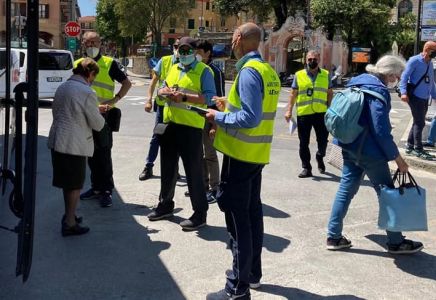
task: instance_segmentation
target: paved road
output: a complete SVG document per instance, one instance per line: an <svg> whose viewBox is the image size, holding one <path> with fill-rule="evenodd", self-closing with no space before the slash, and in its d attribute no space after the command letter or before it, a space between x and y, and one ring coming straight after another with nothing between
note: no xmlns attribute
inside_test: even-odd
<svg viewBox="0 0 436 300"><path fill-rule="evenodd" d="M139 81L119 107L123 110L122 130L115 136L113 154L116 187L113 207L102 209L94 201L82 201L79 211L92 231L86 236L66 238L60 236L60 218L63 207L61 191L51 187L50 157L46 147L47 136L52 114L47 109L40 113L40 127L35 246L30 280L24 285L14 277L15 250L16 236L0 231L0 299L205 299L206 294L221 289L224 284L224 273L231 263L231 255L226 247L227 237L223 216L215 204L209 207L208 226L197 232L182 232L178 223L192 214L190 202L183 194L187 188L184 180L179 181L175 196L176 216L169 221L151 222L145 217L157 200L159 192L159 163L155 168L156 178L140 183L137 177L143 167L154 120L154 115L144 113L143 106L146 85ZM354 248L343 252L329 252L325 250L326 225L332 201L338 186L340 171L329 166L325 175L316 174L312 179L297 179L300 168L297 137L289 135L287 126L282 119L288 92L282 90L272 151L272 162L264 169L262 197L264 203L265 229L262 288L253 293L253 299L320 299L326 297L341 299L435 299L436 287L436 242L434 233L436 225L434 176L423 172L415 171L418 182L427 188L430 233L408 233L408 237L422 240L426 247L423 252L411 257L396 257L385 253L383 232L376 228L378 207L374 192L366 180L351 206L345 224L344 232L353 242ZM409 121L407 107L395 100L393 104L392 120L396 140L400 139ZM7 203L3 200L0 204L0 223L12 225L17 221L7 213Z"/></svg>

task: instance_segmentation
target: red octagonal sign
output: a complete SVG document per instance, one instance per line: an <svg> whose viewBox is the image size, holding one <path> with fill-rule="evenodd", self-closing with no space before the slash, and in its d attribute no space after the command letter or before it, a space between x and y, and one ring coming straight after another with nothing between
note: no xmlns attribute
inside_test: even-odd
<svg viewBox="0 0 436 300"><path fill-rule="evenodd" d="M65 25L65 26L64 30L66 35L71 37L75 37L79 35L81 31L81 27L80 26L77 22L71 21Z"/></svg>

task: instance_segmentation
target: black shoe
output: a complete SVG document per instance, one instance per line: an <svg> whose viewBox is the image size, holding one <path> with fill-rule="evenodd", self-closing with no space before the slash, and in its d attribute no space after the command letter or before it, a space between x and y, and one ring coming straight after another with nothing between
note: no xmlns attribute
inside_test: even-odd
<svg viewBox="0 0 436 300"><path fill-rule="evenodd" d="M422 143L423 147L430 148L435 148L435 144L433 143L428 142L424 142Z"/></svg>
<svg viewBox="0 0 436 300"><path fill-rule="evenodd" d="M147 216L150 221L157 221L166 218L172 217L174 208L172 207L164 207L160 201L156 208L154 208L152 212L147 215L149 216Z"/></svg>
<svg viewBox="0 0 436 300"><path fill-rule="evenodd" d="M326 167L324 163L323 158L317 158L318 165L318 169L321 174L324 174L326 169Z"/></svg>
<svg viewBox="0 0 436 300"><path fill-rule="evenodd" d="M106 191L105 194L104 192L100 198L100 206L103 207L108 207L112 206L112 197L111 193Z"/></svg>
<svg viewBox="0 0 436 300"><path fill-rule="evenodd" d="M83 218L84 217L81 217L75 216L75 219L76 223L80 224L81 222L82 224ZM61 221L61 225L63 225L65 222L66 217L64 214Z"/></svg>
<svg viewBox="0 0 436 300"><path fill-rule="evenodd" d="M389 245L388 243L388 252L392 254L412 254L418 252L424 248L423 244L420 242L416 242L411 240L405 239L404 239L402 243L398 245Z"/></svg>
<svg viewBox="0 0 436 300"><path fill-rule="evenodd" d="M190 197L190 195L189 191L185 191L184 193L185 197Z"/></svg>
<svg viewBox="0 0 436 300"><path fill-rule="evenodd" d="M90 228L85 226L80 226L80 225L76 223L75 225L71 226L69 226L65 223L62 224L62 228L61 230L62 236L80 235L85 234L89 232Z"/></svg>
<svg viewBox="0 0 436 300"><path fill-rule="evenodd" d="M303 169L301 173L297 176L300 178L306 178L311 177L313 176L311 170L305 169Z"/></svg>
<svg viewBox="0 0 436 300"><path fill-rule="evenodd" d="M92 188L89 189L89 190L81 194L80 197L81 200L86 200L99 199L101 195L101 193L100 192L95 190Z"/></svg>
<svg viewBox="0 0 436 300"><path fill-rule="evenodd" d="M330 250L338 250L352 247L352 244L350 240L343 236L339 239L327 238L327 249Z"/></svg>
<svg viewBox="0 0 436 300"><path fill-rule="evenodd" d="M197 230L197 229L206 225L206 213L200 213L194 212L194 214L187 220L182 221L180 224L180 225L184 231L192 231Z"/></svg>
<svg viewBox="0 0 436 300"><path fill-rule="evenodd" d="M209 190L206 194L207 200L209 204L213 204L213 203L217 202L217 191L215 190Z"/></svg>
<svg viewBox="0 0 436 300"><path fill-rule="evenodd" d="M146 166L141 173L140 172L139 179L140 181L144 181L151 178L152 176L153 178L153 171L152 167L148 167Z"/></svg>

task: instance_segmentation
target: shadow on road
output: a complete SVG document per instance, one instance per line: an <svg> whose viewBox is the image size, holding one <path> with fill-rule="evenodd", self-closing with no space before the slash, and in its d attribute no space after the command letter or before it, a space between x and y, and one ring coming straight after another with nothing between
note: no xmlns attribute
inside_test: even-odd
<svg viewBox="0 0 436 300"><path fill-rule="evenodd" d="M62 216L64 207L61 190L51 186L52 174L50 153L46 145L48 137L40 136L38 140L38 161L34 248L32 268L28 282L24 285L15 277L16 237L11 234L0 234L0 280L1 284L0 299L175 299L185 299L177 284L159 257L161 252L171 247L171 243L151 240L151 235L156 234L157 230L150 230L137 222L138 218L144 218L144 214L151 209L144 206L126 204L115 189L113 193L113 206L109 208L101 208L96 200L81 201L78 212L84 219L84 224L89 226L91 230L87 235L63 238L60 233ZM1 207L5 208L5 199L2 199ZM85 182L84 190L89 187L89 182ZM2 210L2 220L6 220L3 216L6 210Z"/></svg>
<svg viewBox="0 0 436 300"><path fill-rule="evenodd" d="M285 287L269 284L262 284L260 291L259 289L259 294L269 294L284 297L287 299L345 299L365 299L363 298L357 297L353 295L345 295L323 296L319 295L308 292L297 288Z"/></svg>
<svg viewBox="0 0 436 300"><path fill-rule="evenodd" d="M291 216L287 213L276 208L263 203L263 213L265 217L280 218L290 218Z"/></svg>

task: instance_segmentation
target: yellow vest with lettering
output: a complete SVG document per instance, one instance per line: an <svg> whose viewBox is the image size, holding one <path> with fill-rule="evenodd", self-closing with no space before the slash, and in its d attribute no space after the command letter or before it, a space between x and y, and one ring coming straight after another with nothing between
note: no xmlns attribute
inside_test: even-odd
<svg viewBox="0 0 436 300"><path fill-rule="evenodd" d="M106 56L102 56L97 62L99 68L99 72L96 77L91 87L93 88L97 95L100 104L101 103L113 99L114 95L115 83L109 75L109 71L111 66L113 62L113 58ZM79 63L85 58L80 58L74 62L74 67L76 67L78 63Z"/></svg>
<svg viewBox="0 0 436 300"><path fill-rule="evenodd" d="M274 123L280 90L280 81L277 74L271 66L266 62L262 62L255 60L250 60L241 68L253 68L261 75L264 90L262 102L262 120L256 127L240 129L226 128L218 127L214 142L214 147L219 151L226 155L238 160L251 163L264 164L269 163L271 146L273 135ZM229 93L226 112L236 112L241 109L241 100L237 92L237 85L239 73L233 84Z"/></svg>
<svg viewBox="0 0 436 300"><path fill-rule="evenodd" d="M182 71L176 63L171 68L165 80L168 87L178 86L178 90L184 93L197 94L201 94L201 76L207 67L207 65L201 62L198 62L193 69L191 69L186 73L181 76ZM196 106L203 108L207 108L206 104L196 104L188 102L182 102L178 103L171 101L167 101L164 108L164 113L163 120L165 124L171 122L196 128L204 128L205 118L197 113L188 109L187 110L187 105Z"/></svg>
<svg viewBox="0 0 436 300"><path fill-rule="evenodd" d="M296 103L297 111L297 116L311 115L317 113L323 113L327 111L327 93L329 86L329 73L324 69L320 69L320 71L317 75L315 82L313 82L307 73L306 68L297 72L296 75L298 86L298 94Z"/></svg>

